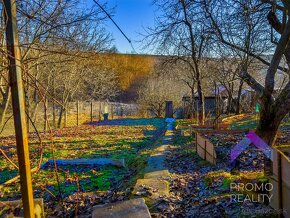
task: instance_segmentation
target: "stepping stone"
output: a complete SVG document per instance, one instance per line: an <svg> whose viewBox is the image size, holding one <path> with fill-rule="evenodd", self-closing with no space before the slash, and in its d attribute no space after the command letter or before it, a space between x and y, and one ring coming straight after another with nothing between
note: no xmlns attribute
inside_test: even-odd
<svg viewBox="0 0 290 218"><path fill-rule="evenodd" d="M105 205L95 206L93 210L92 218L151 218L151 216L147 206L144 199L142 198L136 198L138 199L133 199L131 200L113 203L107 204Z"/></svg>
<svg viewBox="0 0 290 218"><path fill-rule="evenodd" d="M167 181L158 179L138 179L133 191L132 194L135 195L141 190L141 193L144 187L150 188L156 190L156 192L153 192L151 196L146 196L151 200L155 200L159 198L159 196L168 196L169 194L169 184Z"/></svg>
<svg viewBox="0 0 290 218"><path fill-rule="evenodd" d="M167 170L161 170L157 171L149 172L144 175L144 179L160 179L164 178L169 177L169 171Z"/></svg>
<svg viewBox="0 0 290 218"><path fill-rule="evenodd" d="M168 150L168 145L163 145L155 149L153 155L155 155L155 153L158 153L156 152L161 153L162 153Z"/></svg>
<svg viewBox="0 0 290 218"><path fill-rule="evenodd" d="M97 159L82 159L60 160L56 160L56 164L59 165L111 165L119 167L125 167L125 163L124 159L117 159L103 158L99 158ZM48 160L46 163L42 164L41 168L42 168L48 165L53 165L54 163L54 161L52 160Z"/></svg>
<svg viewBox="0 0 290 218"><path fill-rule="evenodd" d="M165 162L166 156L167 155L164 154L160 155L150 156L148 160L148 165L145 169L145 172L150 172L162 170L166 169L164 162Z"/></svg>
<svg viewBox="0 0 290 218"><path fill-rule="evenodd" d="M167 130L165 133L165 137L173 137L174 133L175 132L171 130Z"/></svg>
<svg viewBox="0 0 290 218"><path fill-rule="evenodd" d="M20 210L18 216L18 218L20 218L24 217L23 212L23 205L22 200L17 200L13 201L0 201L0 212L3 210L8 207L9 208L13 211L18 209ZM44 210L44 203L42 198L38 198L34 199L34 209L35 217L38 218L43 218L45 217ZM11 216L6 216L9 217Z"/></svg>

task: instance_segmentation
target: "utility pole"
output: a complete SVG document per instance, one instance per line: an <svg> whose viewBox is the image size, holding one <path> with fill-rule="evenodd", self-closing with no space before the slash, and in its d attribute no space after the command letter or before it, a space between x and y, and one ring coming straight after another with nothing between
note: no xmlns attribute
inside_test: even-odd
<svg viewBox="0 0 290 218"><path fill-rule="evenodd" d="M20 52L16 18L16 0L4 0L5 12L6 35L6 39L9 63L9 80L11 88L15 131L16 135L17 151L21 188L22 198L25 218L34 218L34 208L33 193L31 179L31 174L29 154L28 144L28 140L27 125L25 111L25 100L23 84L22 77L21 57Z"/></svg>

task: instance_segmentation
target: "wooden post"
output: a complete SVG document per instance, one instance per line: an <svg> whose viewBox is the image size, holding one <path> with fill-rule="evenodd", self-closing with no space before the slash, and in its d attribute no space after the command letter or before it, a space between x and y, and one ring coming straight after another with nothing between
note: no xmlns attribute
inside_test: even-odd
<svg viewBox="0 0 290 218"><path fill-rule="evenodd" d="M199 124L199 102L197 98L196 103L196 124ZM194 99L195 101L195 98Z"/></svg>
<svg viewBox="0 0 290 218"><path fill-rule="evenodd" d="M101 113L102 107L101 101L99 101L99 120L100 122L102 118L101 117L102 111Z"/></svg>
<svg viewBox="0 0 290 218"><path fill-rule="evenodd" d="M25 94L25 98L26 112L28 116L26 118L27 127L27 131L29 134L30 130L30 121L28 115L29 117L30 115L30 110L29 99L26 91Z"/></svg>
<svg viewBox="0 0 290 218"><path fill-rule="evenodd" d="M111 104L111 118L113 121L114 117L114 110L112 102Z"/></svg>
<svg viewBox="0 0 290 218"><path fill-rule="evenodd" d="M54 99L53 101L52 108L53 112L52 110L53 123L53 127L56 128L56 109Z"/></svg>
<svg viewBox="0 0 290 218"><path fill-rule="evenodd" d="M218 91L217 102L217 129L221 128L220 127L220 121L219 123L220 117L220 96L221 98L220 94L220 90L218 86L218 90L216 91Z"/></svg>
<svg viewBox="0 0 290 218"><path fill-rule="evenodd" d="M44 102L45 100L44 105L44 131L48 131L47 130L48 123L46 122L48 122L47 111L48 104L48 101L45 97L45 99Z"/></svg>
<svg viewBox="0 0 290 218"><path fill-rule="evenodd" d="M195 131L195 136L196 148L196 152L197 150L198 142L197 141L197 137L198 133L196 132Z"/></svg>
<svg viewBox="0 0 290 218"><path fill-rule="evenodd" d="M281 218L283 217L283 198L282 181L282 168L281 161L282 163L281 158L281 154L277 149L277 164L278 170L277 175L278 173L277 177L278 191L278 206L280 212L282 212L278 214L278 217Z"/></svg>
<svg viewBox="0 0 290 218"><path fill-rule="evenodd" d="M79 101L77 101L76 105L77 109L76 107L77 111L77 127L79 124Z"/></svg>
<svg viewBox="0 0 290 218"><path fill-rule="evenodd" d="M204 158L206 161L206 156L207 148L207 144L205 140L204 149L204 153L205 151Z"/></svg>
<svg viewBox="0 0 290 218"><path fill-rule="evenodd" d="M9 80L11 88L12 96L12 103L14 118L14 123L16 136L17 152L19 167L21 190L24 212L24 218L34 218L34 207L33 192L31 178L31 172L29 155L28 142L27 126L25 110L25 99L22 78L21 56L20 52L18 34L16 16L16 0L4 0L5 13L6 35L6 39L9 63Z"/></svg>
<svg viewBox="0 0 290 218"><path fill-rule="evenodd" d="M91 100L90 109L90 119L92 123L93 121L93 103Z"/></svg>
<svg viewBox="0 0 290 218"><path fill-rule="evenodd" d="M218 129L218 120L217 122L218 118L218 105L217 107L218 103L217 90L217 86L215 81L214 83L215 91L215 111L216 109L215 114L215 122L213 124L214 129Z"/></svg>
<svg viewBox="0 0 290 218"><path fill-rule="evenodd" d="M65 112L64 116L65 114L64 119L64 127L67 127L67 105L64 109L64 114Z"/></svg>
<svg viewBox="0 0 290 218"><path fill-rule="evenodd" d="M53 99L54 97L52 104L52 108L53 112L52 110L53 122L53 126L54 128L58 127L56 125L56 109L55 100L56 96L55 91L55 71L53 71Z"/></svg>

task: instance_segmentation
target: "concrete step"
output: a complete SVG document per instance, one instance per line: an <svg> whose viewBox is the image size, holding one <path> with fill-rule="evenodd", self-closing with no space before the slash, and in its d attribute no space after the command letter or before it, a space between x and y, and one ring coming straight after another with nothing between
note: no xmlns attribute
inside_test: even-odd
<svg viewBox="0 0 290 218"><path fill-rule="evenodd" d="M138 199L133 199L125 201L107 204L105 205L99 205L94 207L93 211L92 218L151 218L151 216L147 206L144 199L142 198L136 198Z"/></svg>
<svg viewBox="0 0 290 218"><path fill-rule="evenodd" d="M144 178L145 179L160 179L167 178L169 175L169 171L167 170L158 170L160 171L156 171L145 173Z"/></svg>
<svg viewBox="0 0 290 218"><path fill-rule="evenodd" d="M152 200L155 200L161 196L169 196L169 184L167 181L158 179L138 179L136 184L132 193L134 195L139 195L138 193L142 192L145 189L149 188L152 195L148 196L147 197Z"/></svg>

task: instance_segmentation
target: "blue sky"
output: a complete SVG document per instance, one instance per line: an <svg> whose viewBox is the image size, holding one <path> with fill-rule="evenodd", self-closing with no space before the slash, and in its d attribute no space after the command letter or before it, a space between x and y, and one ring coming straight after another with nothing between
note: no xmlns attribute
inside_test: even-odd
<svg viewBox="0 0 290 218"><path fill-rule="evenodd" d="M113 18L115 21L125 33L128 38L132 40L135 50L139 53L145 53L140 49L140 45L136 42L142 38L139 33L143 32L144 34L143 27L152 26L154 25L154 8L152 5L152 0L108 0L108 5L113 7L116 6L115 10L115 14ZM131 53L132 49L130 45L123 35L120 32L113 24L109 19L106 23L106 27L108 31L112 33L113 37L115 40L115 44L119 52L124 53ZM89 4L93 4L93 0L87 0Z"/></svg>

